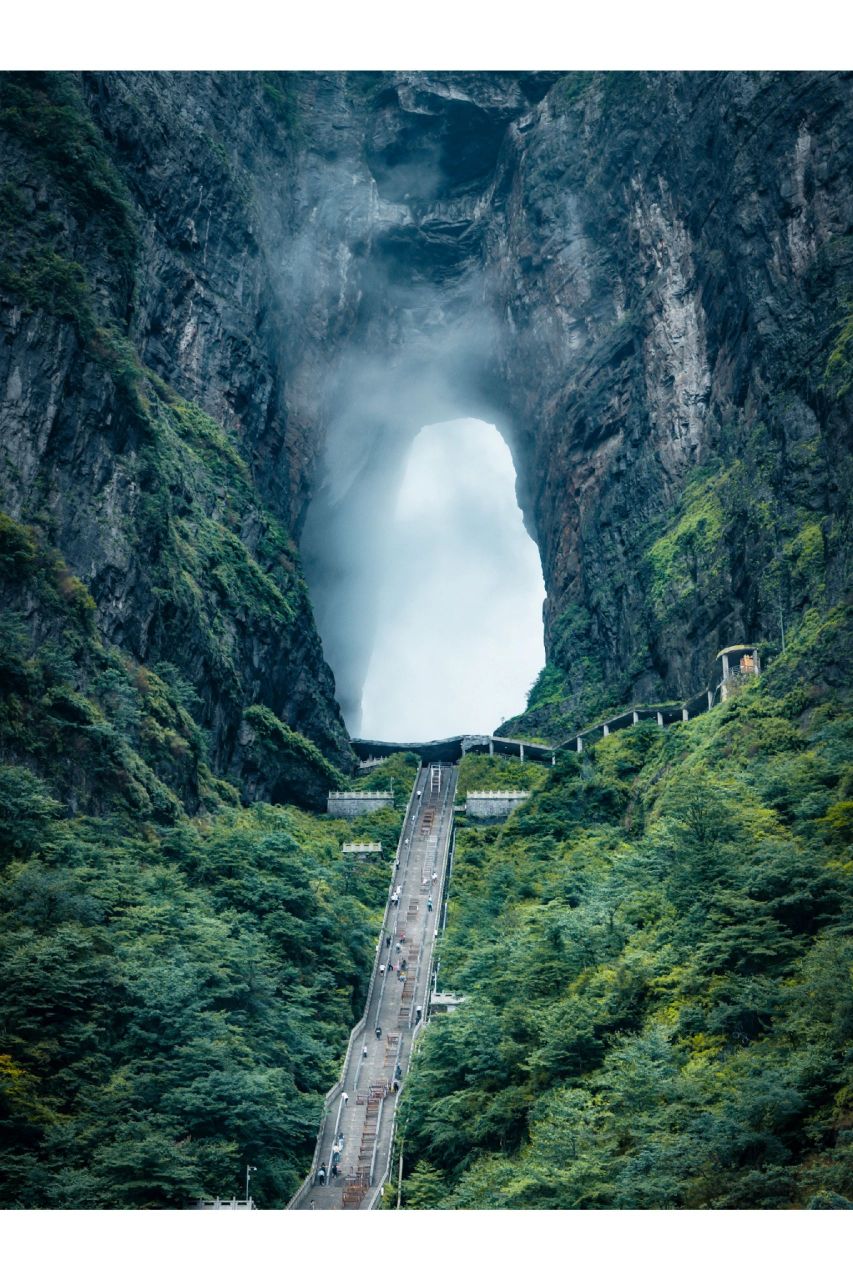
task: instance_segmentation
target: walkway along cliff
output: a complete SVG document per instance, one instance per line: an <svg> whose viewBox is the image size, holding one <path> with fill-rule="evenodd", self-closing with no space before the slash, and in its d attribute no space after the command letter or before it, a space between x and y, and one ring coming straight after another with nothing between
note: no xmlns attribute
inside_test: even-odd
<svg viewBox="0 0 853 1280"><path fill-rule="evenodd" d="M728 646L718 653L715 662L715 676L708 688L685 700L630 707L582 730L557 744L491 735L466 735L424 743L391 743L365 739L352 739L352 746L361 760L372 764L395 752L409 751L418 752L424 762L443 759L457 761L468 751L517 756L542 763L554 763L557 750L583 751L585 743L645 719L652 719L662 726L689 720L728 698L741 681L761 673L761 661L758 646L751 644Z"/></svg>

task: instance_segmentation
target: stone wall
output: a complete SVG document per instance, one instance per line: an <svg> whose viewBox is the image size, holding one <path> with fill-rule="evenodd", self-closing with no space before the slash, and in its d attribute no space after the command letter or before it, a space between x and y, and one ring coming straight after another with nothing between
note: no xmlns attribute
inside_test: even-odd
<svg viewBox="0 0 853 1280"><path fill-rule="evenodd" d="M530 796L530 791L514 791L512 792L468 792L466 796L466 813L471 817L484 819L505 818Z"/></svg>
<svg viewBox="0 0 853 1280"><path fill-rule="evenodd" d="M391 792L385 793L333 792L328 795L327 806L327 811L330 816L347 818L374 812L380 809L393 806L393 796Z"/></svg>

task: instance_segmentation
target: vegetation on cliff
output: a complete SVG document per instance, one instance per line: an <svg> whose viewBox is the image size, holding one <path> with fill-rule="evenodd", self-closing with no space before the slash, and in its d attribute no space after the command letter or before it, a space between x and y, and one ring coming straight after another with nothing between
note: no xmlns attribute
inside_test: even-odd
<svg viewBox="0 0 853 1280"><path fill-rule="evenodd" d="M723 1208L853 1207L851 912L850 838L853 833L849 620L837 609L822 617L813 611L760 681L704 716L666 731L646 722L599 741L580 757L566 752L526 804L500 828L460 822L446 934L440 950L442 986L467 997L457 1013L432 1021L401 1103L405 1147L404 1206L412 1208Z"/></svg>
<svg viewBox="0 0 853 1280"><path fill-rule="evenodd" d="M239 1194L241 1166L254 1161L259 1203L280 1206L298 1182L312 1147L320 1103L362 1004L401 811L347 823L253 801L293 801L317 810L352 762L315 632L295 544L283 521L260 496L237 437L145 365L134 325L142 223L108 144L94 125L75 75L29 73L0 76L2 298L12 340L20 343L12 368L30 417L5 432L0 507L0 553L0 892L3 1043L0 1047L0 1203L7 1207L179 1207L198 1194ZM382 862L353 865L340 845L352 836L383 841ZM414 776L412 762L396 761L383 769L404 795ZM47 448L34 450L43 393ZM58 544L74 545L76 573Z"/></svg>
<svg viewBox="0 0 853 1280"><path fill-rule="evenodd" d="M403 806L345 822L270 804L241 808L239 787L214 769L195 690L172 663L147 668L98 634L94 599L40 532L0 514L0 1021L4 1029L0 1066L0 1203L5 1207L181 1207L200 1194L240 1194L240 1171L247 1161L258 1165L254 1189L260 1204L280 1206L296 1186L310 1156L323 1093L333 1081L351 1024L360 1016ZM282 793L316 805L322 791L343 781L314 745L260 705L246 709L247 748L244 786L254 768ZM414 780L416 761L397 756L353 786L394 786L402 803ZM357 864L341 852L344 839L380 840L383 859ZM237 590L267 592L278 605L274 581L257 587L242 567Z"/></svg>
<svg viewBox="0 0 853 1280"><path fill-rule="evenodd" d="M813 183L846 209L816 150L795 207L785 146L826 117L843 142L842 81L767 79L763 104L717 77L702 79L703 108L684 78L575 73L555 85L549 108L516 135L520 161L493 190L514 215L530 196L530 222L495 236L512 268L506 380L542 440L555 503L536 518L546 544L569 530L580 569L554 567L548 662L512 731L557 741L634 698L686 695L713 639L764 641L765 675L729 704L664 732L645 722L547 767L469 756L459 788L530 787L534 797L502 827L461 822L440 978L467 997L459 1011L429 1028L403 1096L407 1207L852 1207L850 848L853 824L848 621L841 609L849 574L850 236L806 242L799 218ZM154 111L144 78L130 85L52 72L0 76L0 297L7 321L8 389L0 516L0 1201L6 1207L181 1207L201 1193L239 1194L247 1161L261 1206L281 1206L307 1169L321 1104L364 998L400 809L344 823L310 813L352 764L287 520L305 498L311 449L289 470L288 447L304 445L320 402L302 399L291 436L281 426L301 382L324 379L353 314L389 316L370 341L409 341L400 306L411 262L395 255L395 291L359 301L384 233L368 220L357 252L311 185L293 193L328 224L314 256L322 286L310 306L267 293L257 236L258 195L225 142L265 132L307 147L308 120L292 77L268 74L194 102L202 134L162 124L186 87L165 81ZM669 434L647 429L680 376L633 356L677 343L653 332L662 307L661 269L689 264L689 281L670 280L669 302L691 297L717 387L684 468L667 477L651 465ZM571 369L541 339L568 259L577 277ZM568 481L605 428L604 484L573 526ZM264 341L277 350L287 328L324 360L266 365L247 335L267 323ZM364 72L348 79L348 103L380 105L392 140L396 89ZM416 266L444 304L441 235L426 252L418 216ZM398 757L354 785L409 789L415 761ZM676 197L663 229L639 197L649 177ZM222 423L199 404L215 347ZM382 841L382 860L357 862L340 850L346 838ZM333 173L346 176L345 138L364 139L332 122ZM546 302L527 330L518 303L537 280ZM625 303L607 334L595 330L624 283ZM636 217L660 260L638 253ZM324 266L345 262L352 294ZM242 135L221 122L245 104ZM476 200L478 229L490 220L486 195ZM750 275L765 251L773 276Z"/></svg>
<svg viewBox="0 0 853 1280"><path fill-rule="evenodd" d="M260 1205L281 1206L295 1187L310 1156L323 1093L334 1080L350 1026L360 1016L403 806L344 822L288 807L258 804L242 808L238 787L214 769L195 690L170 663L147 668L99 636L94 600L39 531L0 515L0 1024L0 1204L5 1207L182 1207L201 1194L239 1194L245 1162L259 1166L253 1188ZM275 759L254 764L307 803L342 778L310 742L258 706L247 709L246 724ZM415 777L415 760L396 756L354 786L393 786L402 803ZM383 858L359 864L341 852L345 839L381 841Z"/></svg>
<svg viewBox="0 0 853 1280"><path fill-rule="evenodd" d="M75 75L52 72L5 73L0 80L0 129L17 143L27 157L29 179L54 184L62 191L63 200L87 242L100 241L114 276L105 281L101 299L119 314L128 306L134 280L133 271L138 249L138 231L127 189L114 165L102 137L86 111ZM3 185L0 212L7 237L4 247L4 270L11 272L12 264L46 262L55 257L54 249L68 239L69 226L45 198L25 201L19 188L11 181ZM31 283L21 291L34 306L64 305L68 295L62 287L33 295ZM68 314L76 316L80 309L76 304Z"/></svg>
<svg viewBox="0 0 853 1280"><path fill-rule="evenodd" d="M849 510L845 501L827 509L821 491L828 485L846 495L853 484L849 455L836 465L834 476L824 440L813 432L783 451L765 424L739 424L733 436L737 443L691 473L675 509L650 522L641 545L637 576L643 587L643 605L631 622L639 642L638 661L615 678L605 678L595 625L588 610L570 605L552 626L548 665L530 691L527 710L503 729L557 743L609 713L633 702L630 691L648 651L656 654L662 670L688 634L705 634L730 613L735 599L751 621L747 639L762 636L767 659L780 652L785 631L795 626L808 608L824 610L842 598L849 575L850 537ZM674 689L660 680L647 700L672 698ZM681 690L684 697L702 692L699 686ZM710 661L706 680L713 680Z"/></svg>
<svg viewBox="0 0 853 1280"><path fill-rule="evenodd" d="M102 643L94 629L91 597L55 555L40 550L35 535L3 518L2 562L7 574L27 576L27 600L38 608L43 631L36 646L14 614L4 620L0 698L0 1018L4 1031L0 1068L0 1203L5 1207L182 1207L200 1194L238 1195L245 1162L259 1166L252 1188L261 1206L281 1206L300 1180L312 1149L323 1093L334 1080L350 1026L360 1016L403 806L344 822L287 807L259 804L243 809L236 788L210 770L204 733L193 718L194 694L173 667L148 671ZM414 780L415 762L397 756L355 786L394 785L402 801ZM342 841L353 838L383 842L383 858L359 864L341 853ZM311 745L276 722L300 762L333 773ZM190 819L179 797L189 790L197 813Z"/></svg>
<svg viewBox="0 0 853 1280"><path fill-rule="evenodd" d="M261 494L238 429L218 422L145 362L145 331L139 327L139 298L153 283L141 260L147 212L133 199L113 146L93 122L79 76L71 73L11 73L0 76L0 138L6 179L0 188L0 226L4 240L0 293L9 324L12 380L21 381L29 415L46 424L36 446L25 430L7 432L0 478L0 509L10 510L48 546L62 546L65 557L87 566L87 587L98 610L98 623L132 659L172 669L196 699L194 717L212 737L211 761L217 773L233 772L245 799L307 799L315 805L330 776L324 756L346 769L354 763L335 704L332 679L323 662L295 542L282 516ZM279 752L267 777L257 753L244 762L239 741L247 708L261 705L305 742L288 775ZM185 791L180 800L191 808L196 800Z"/></svg>

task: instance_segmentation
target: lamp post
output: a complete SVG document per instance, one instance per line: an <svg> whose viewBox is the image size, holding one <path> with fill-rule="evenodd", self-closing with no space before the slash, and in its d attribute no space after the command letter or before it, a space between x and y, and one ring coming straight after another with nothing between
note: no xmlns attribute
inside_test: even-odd
<svg viewBox="0 0 853 1280"><path fill-rule="evenodd" d="M246 1164L246 1190L245 1197L247 1206L248 1208L250 1202L249 1193L251 1173L257 1171L257 1167Z"/></svg>

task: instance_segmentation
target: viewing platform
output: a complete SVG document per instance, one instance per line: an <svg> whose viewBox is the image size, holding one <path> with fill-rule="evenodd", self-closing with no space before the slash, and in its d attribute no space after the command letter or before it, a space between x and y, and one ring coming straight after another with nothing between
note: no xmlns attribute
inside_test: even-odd
<svg viewBox="0 0 853 1280"><path fill-rule="evenodd" d="M481 819L498 818L504 818L531 796L530 790L520 791L470 791L466 793L466 801L465 810L468 816Z"/></svg>
<svg viewBox="0 0 853 1280"><path fill-rule="evenodd" d="M365 860L370 857L378 856L382 850L382 844L379 842L343 842L342 847L342 853L355 855L361 860Z"/></svg>
<svg viewBox="0 0 853 1280"><path fill-rule="evenodd" d="M394 799L393 792L339 791L329 792L327 799L327 812L330 816L347 818L376 811L386 807L393 807Z"/></svg>
<svg viewBox="0 0 853 1280"><path fill-rule="evenodd" d="M465 1000L465 996L452 993L434 992L430 998L430 1010L432 1014L441 1014L454 1012Z"/></svg>
<svg viewBox="0 0 853 1280"><path fill-rule="evenodd" d="M722 666L722 676L718 686L722 702L728 700L743 682L760 674L761 670L760 652L755 645L737 645L727 647L718 653L716 659Z"/></svg>

